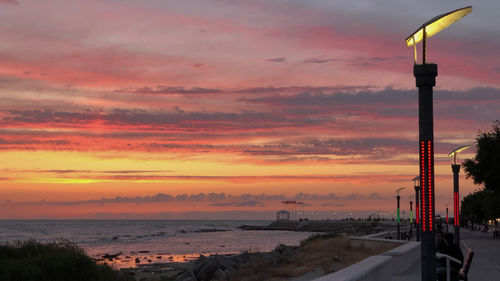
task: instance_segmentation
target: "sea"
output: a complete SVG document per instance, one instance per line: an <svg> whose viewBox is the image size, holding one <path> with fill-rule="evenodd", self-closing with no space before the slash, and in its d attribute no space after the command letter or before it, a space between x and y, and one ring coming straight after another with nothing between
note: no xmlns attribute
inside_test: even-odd
<svg viewBox="0 0 500 281"><path fill-rule="evenodd" d="M227 220L0 220L0 244L13 243L32 239L44 242L66 239L84 248L88 256L117 268L133 267L153 263L178 262L186 262L196 259L201 255L224 254L237 254L245 251L254 252L272 251L278 244L297 245L312 234L307 232L252 230L242 230L237 227L244 225L267 225L271 221Z"/></svg>

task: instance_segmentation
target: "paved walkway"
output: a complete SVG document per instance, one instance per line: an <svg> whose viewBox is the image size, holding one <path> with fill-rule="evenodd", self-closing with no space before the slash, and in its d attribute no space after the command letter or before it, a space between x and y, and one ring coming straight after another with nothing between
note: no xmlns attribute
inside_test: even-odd
<svg viewBox="0 0 500 281"><path fill-rule="evenodd" d="M465 256L468 252L464 246L471 248L475 253L468 276L470 281L485 281L500 280L500 239L492 239L492 233L485 233L477 231L473 232L465 229L461 229L462 250ZM402 274L393 276L392 281L421 281L421 267L420 262L418 262Z"/></svg>
<svg viewBox="0 0 500 281"><path fill-rule="evenodd" d="M471 266L469 274L469 281L492 280L500 280L500 239L492 239L492 233L485 233L477 231L473 232L468 230L461 229L462 250L463 250L465 256L466 252L464 248L464 244L472 249L475 253Z"/></svg>

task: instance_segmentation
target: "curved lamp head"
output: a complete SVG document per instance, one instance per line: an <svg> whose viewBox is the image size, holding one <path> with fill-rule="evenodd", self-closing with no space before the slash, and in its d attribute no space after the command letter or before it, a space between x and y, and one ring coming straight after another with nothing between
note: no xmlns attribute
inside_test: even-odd
<svg viewBox="0 0 500 281"><path fill-rule="evenodd" d="M414 32L405 39L406 45L409 46L415 46L415 62L417 61L416 44L423 41L423 62L425 65L425 44L426 38L428 38L447 28L449 26L468 14L472 11L472 5L467 7L461 8L450 12L439 15L433 18L425 23Z"/></svg>
<svg viewBox="0 0 500 281"><path fill-rule="evenodd" d="M397 196L399 196L399 191L404 189L407 187L401 187L396 190Z"/></svg>
<svg viewBox="0 0 500 281"><path fill-rule="evenodd" d="M473 145L464 145L466 146L462 146L454 150L448 154L449 157L453 157L453 163L456 164L456 157L458 153L467 149L471 147Z"/></svg>
<svg viewBox="0 0 500 281"><path fill-rule="evenodd" d="M419 183L420 179L420 176L417 176L411 180L414 182L415 186Z"/></svg>

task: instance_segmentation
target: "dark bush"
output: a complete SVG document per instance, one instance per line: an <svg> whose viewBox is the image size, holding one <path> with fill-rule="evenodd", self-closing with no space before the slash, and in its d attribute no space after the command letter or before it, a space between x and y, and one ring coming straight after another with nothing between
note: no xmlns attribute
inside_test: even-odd
<svg viewBox="0 0 500 281"><path fill-rule="evenodd" d="M14 244L0 245L0 280L5 281L122 281L131 279L122 277L108 266L104 264L98 264L84 253L84 249L66 240L59 240L48 243L43 243L33 240L28 241L21 241Z"/></svg>
<svg viewBox="0 0 500 281"><path fill-rule="evenodd" d="M323 239L327 239L334 238L338 236L338 234L334 233L321 233L317 234L314 234L305 239L306 240L301 241L300 245L303 246L312 241Z"/></svg>

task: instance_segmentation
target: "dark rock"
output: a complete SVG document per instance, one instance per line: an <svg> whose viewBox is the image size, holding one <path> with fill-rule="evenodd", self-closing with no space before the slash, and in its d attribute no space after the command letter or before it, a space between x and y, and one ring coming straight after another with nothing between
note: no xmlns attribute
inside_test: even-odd
<svg viewBox="0 0 500 281"><path fill-rule="evenodd" d="M206 256L202 255L201 254L195 262L195 266L197 266L204 262L208 259Z"/></svg>
<svg viewBox="0 0 500 281"><path fill-rule="evenodd" d="M225 280L226 278L226 273L222 270L220 268L216 270L213 275L213 279L218 280Z"/></svg>
<svg viewBox="0 0 500 281"><path fill-rule="evenodd" d="M271 253L271 257L272 263L276 265L279 264L283 263L285 261L285 257L283 255L276 251L272 251Z"/></svg>
<svg viewBox="0 0 500 281"><path fill-rule="evenodd" d="M114 254L110 254L108 253L102 256L103 259L108 259L109 261L113 261L114 258L115 260L118 256L122 254L122 252L121 252Z"/></svg>
<svg viewBox="0 0 500 281"><path fill-rule="evenodd" d="M185 271L185 272L179 275L176 279L176 281L198 281L198 279L195 274L191 271Z"/></svg>
<svg viewBox="0 0 500 281"><path fill-rule="evenodd" d="M197 278L201 281L208 281L214 276L215 272L219 269L216 262L212 259L207 258L202 262L195 267L193 271Z"/></svg>
<svg viewBox="0 0 500 281"><path fill-rule="evenodd" d="M232 260L238 264L244 263L248 262L250 258L250 253L249 255L248 251L246 251L242 253L231 257Z"/></svg>
<svg viewBox="0 0 500 281"><path fill-rule="evenodd" d="M231 259L223 255L215 255L213 258L217 264L222 270L227 270L232 271L239 265Z"/></svg>

